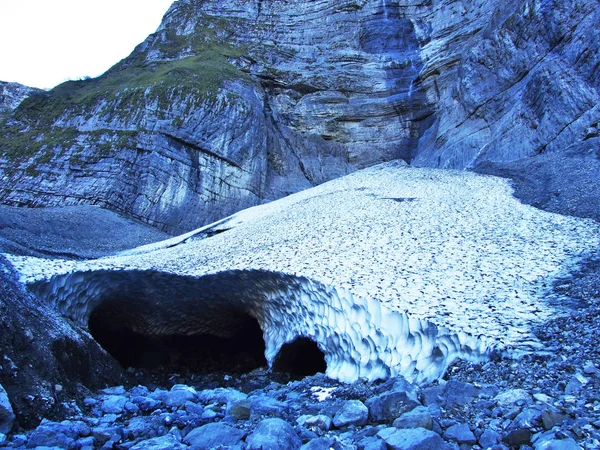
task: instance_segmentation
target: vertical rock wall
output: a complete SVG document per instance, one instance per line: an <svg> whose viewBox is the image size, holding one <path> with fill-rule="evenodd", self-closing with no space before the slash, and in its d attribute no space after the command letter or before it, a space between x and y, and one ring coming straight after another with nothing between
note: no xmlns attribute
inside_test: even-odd
<svg viewBox="0 0 600 450"><path fill-rule="evenodd" d="M183 232L247 207L301 190L361 168L392 159L403 159L421 167L472 168L484 162L505 162L542 153L559 152L567 145L584 140L598 131L600 14L593 0L526 0L498 1L427 0L417 3L405 0L348 0L293 2L275 0L227 1L177 0L167 12L160 27L127 58L97 79L65 83L52 91L31 96L4 122L0 145L0 202L16 205L38 206L92 203L122 212L174 233Z"/></svg>

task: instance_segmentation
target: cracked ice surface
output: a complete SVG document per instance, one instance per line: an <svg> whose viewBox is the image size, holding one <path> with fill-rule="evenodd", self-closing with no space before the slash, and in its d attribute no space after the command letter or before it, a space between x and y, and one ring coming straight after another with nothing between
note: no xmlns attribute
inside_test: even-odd
<svg viewBox="0 0 600 450"><path fill-rule="evenodd" d="M600 239L598 224L592 221L547 213L519 203L512 195L508 181L466 172L410 168L394 162L358 172L275 202L245 210L215 224L166 243L150 245L122 255L86 262L49 261L10 256L26 282L47 279L56 274L94 270L151 270L196 277L232 270L262 270L300 276L346 290L354 296L377 301L396 311L463 333L486 336L501 346L523 347L534 342L529 330L532 323L554 314L556 309L547 302L548 289L555 278L568 272L587 251L598 246ZM211 237L201 239L207 232L224 231Z"/></svg>

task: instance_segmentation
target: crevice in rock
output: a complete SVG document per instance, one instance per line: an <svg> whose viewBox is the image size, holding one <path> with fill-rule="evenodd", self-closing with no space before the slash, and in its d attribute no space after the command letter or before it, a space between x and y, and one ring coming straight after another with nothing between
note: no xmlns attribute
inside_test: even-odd
<svg viewBox="0 0 600 450"><path fill-rule="evenodd" d="M304 337L299 337L293 341L282 346L273 363L273 370L279 372L285 372L293 376L308 376L326 372L327 366L325 359L325 355L318 346L316 342L311 339Z"/></svg>

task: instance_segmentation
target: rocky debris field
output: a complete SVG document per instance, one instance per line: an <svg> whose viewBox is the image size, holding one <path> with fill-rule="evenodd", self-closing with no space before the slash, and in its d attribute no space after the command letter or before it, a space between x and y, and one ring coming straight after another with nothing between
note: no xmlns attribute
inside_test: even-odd
<svg viewBox="0 0 600 450"><path fill-rule="evenodd" d="M149 226L106 209L94 206L78 206L47 208L28 208L0 205L0 251L48 258L57 257L64 257L76 259L97 258L153 242L168 239L169 235Z"/></svg>
<svg viewBox="0 0 600 450"><path fill-rule="evenodd" d="M192 386L178 383L167 389L141 386L108 388L86 398L81 407L71 402L69 416L61 421L44 420L35 430L28 432L19 431L2 440L7 448L82 449L126 449L141 450L174 449L334 449L339 450L362 449L521 449L591 449L600 447L600 396L600 371L591 361L571 372L564 371L564 362L559 354L558 360L536 372L536 358L527 358L517 363L494 361L480 367L456 366L447 379L419 388L399 378L373 383L340 384L320 374L284 384L273 381L262 369L236 378L225 376L221 383ZM533 382L514 383L525 369ZM257 382L263 387L243 392ZM487 378L487 382L476 382L476 378ZM513 370L503 371L507 363Z"/></svg>

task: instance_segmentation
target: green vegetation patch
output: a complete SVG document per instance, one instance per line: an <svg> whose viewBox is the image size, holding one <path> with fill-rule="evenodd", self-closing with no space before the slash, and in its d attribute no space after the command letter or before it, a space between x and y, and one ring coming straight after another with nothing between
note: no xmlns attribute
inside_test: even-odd
<svg viewBox="0 0 600 450"><path fill-rule="evenodd" d="M198 19L196 32L186 36L178 36L173 30L165 30L161 36L155 36L157 47L164 59L157 62L146 63L146 53L137 52L98 78L66 82L49 91L33 95L22 102L10 119L0 126L0 156L12 159L25 159L50 149L67 148L73 145L78 136L94 137L89 133L85 133L67 125L79 116L89 119L93 114L98 114L121 118L125 121L147 105L158 102L159 112L168 110L174 98L183 99L190 105L209 98L215 98L224 81L232 79L248 79L247 75L237 69L231 61L247 54L247 47L232 45L226 37L232 24L224 19L207 18L203 16ZM115 146L111 142L98 140L99 151ZM179 57L182 53L190 56Z"/></svg>

